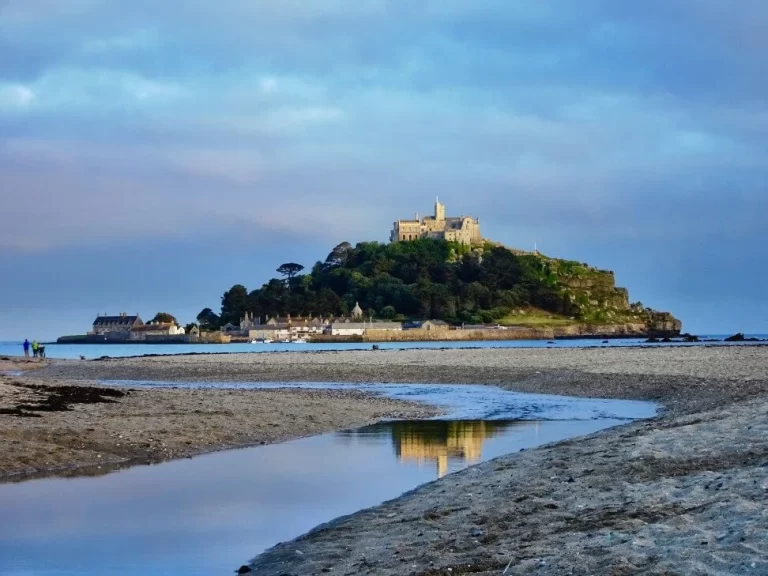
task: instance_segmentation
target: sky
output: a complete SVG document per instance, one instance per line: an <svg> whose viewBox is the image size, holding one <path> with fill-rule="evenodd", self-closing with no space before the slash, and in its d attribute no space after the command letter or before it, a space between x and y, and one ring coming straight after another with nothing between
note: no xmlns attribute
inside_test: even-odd
<svg viewBox="0 0 768 576"><path fill-rule="evenodd" d="M430 213L437 195L450 214L478 216L484 236L508 245L586 262L615 272L618 285L629 287L631 300L678 315L685 330L697 333L768 332L768 191L768 4L762 0L649 0L645 2L516 0L367 0L217 0L66 0L0 0L0 340L50 337L87 331L97 313L139 312L146 320L162 309L188 323L203 307L219 308L221 292L237 282L256 289L286 260L310 266L341 241L386 240L394 219Z"/></svg>

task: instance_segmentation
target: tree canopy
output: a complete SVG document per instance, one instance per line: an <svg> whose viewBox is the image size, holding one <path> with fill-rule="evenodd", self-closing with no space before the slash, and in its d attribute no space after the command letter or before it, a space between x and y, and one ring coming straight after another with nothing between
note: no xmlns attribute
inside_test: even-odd
<svg viewBox="0 0 768 576"><path fill-rule="evenodd" d="M150 322L153 323L165 323L165 324L169 323L178 324L178 323L175 317L169 313L165 312L158 312L152 319Z"/></svg>
<svg viewBox="0 0 768 576"><path fill-rule="evenodd" d="M196 318L199 323L200 329L211 331L219 328L220 324L220 318L211 308L204 308L197 316Z"/></svg>
<svg viewBox="0 0 768 576"><path fill-rule="evenodd" d="M288 280L292 279L300 272L304 269L303 265L295 263L285 263L278 267L276 271L282 275L287 276Z"/></svg>
<svg viewBox="0 0 768 576"><path fill-rule="evenodd" d="M481 323L504 317L513 307L535 306L554 313L570 314L574 312L572 304L553 285L545 262L537 256L516 254L506 248L489 245L474 251L466 246L440 240L422 239L414 241L385 244L365 241L354 246L345 242L335 247L324 261L315 263L308 274L299 274L305 267L296 263L284 263L276 270L287 279L273 279L251 292L238 283L223 294L218 325L237 324L247 311L258 317L294 315L332 316L348 314L357 301L366 312L387 319L440 319L452 322ZM203 327L214 325L216 315L207 308L197 317Z"/></svg>
<svg viewBox="0 0 768 576"><path fill-rule="evenodd" d="M221 300L221 312L219 320L220 324L224 325L228 323L239 324L241 319L249 308L248 301L248 295L246 287L240 284L236 284L223 294Z"/></svg>

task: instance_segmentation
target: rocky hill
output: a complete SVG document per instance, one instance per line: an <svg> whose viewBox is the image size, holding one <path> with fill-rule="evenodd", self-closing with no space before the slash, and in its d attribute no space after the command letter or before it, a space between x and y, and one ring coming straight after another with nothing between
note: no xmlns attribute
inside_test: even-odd
<svg viewBox="0 0 768 576"><path fill-rule="evenodd" d="M682 328L682 323L669 312L660 312L644 306L641 302L630 303L629 292L626 288L616 286L615 276L612 271L600 270L584 263L547 257L539 255L527 255L521 257L531 259L539 271L541 280L556 288L561 297L569 302L571 306L569 320L588 326L590 331L596 326L612 326L614 331L625 325L626 333L644 333L664 335L678 335Z"/></svg>
<svg viewBox="0 0 768 576"><path fill-rule="evenodd" d="M308 274L299 263L284 263L276 269L284 278L275 278L250 293L243 285L235 285L223 295L220 316L206 308L199 318L206 324L238 323L247 311L260 318L271 316L346 316L358 302L366 318L396 320L439 319L454 324L474 325L495 324L541 329L560 337L588 334L623 335L648 334L670 336L679 334L682 324L669 313L655 311L638 303L630 304L628 290L616 286L614 274L582 263L521 252L491 243L475 248L439 240L422 239L388 244L372 242L338 244L324 261L317 261Z"/></svg>

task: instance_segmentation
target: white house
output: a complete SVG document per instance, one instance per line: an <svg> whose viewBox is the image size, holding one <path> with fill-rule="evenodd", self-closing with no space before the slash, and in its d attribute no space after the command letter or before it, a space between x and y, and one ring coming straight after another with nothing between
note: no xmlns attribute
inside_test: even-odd
<svg viewBox="0 0 768 576"><path fill-rule="evenodd" d="M350 322L342 322L340 323L332 323L326 330L326 332L333 336L361 336L365 333L366 323Z"/></svg>
<svg viewBox="0 0 768 576"><path fill-rule="evenodd" d="M185 329L182 327L174 323L150 323L132 327L130 333L130 339L139 341L158 336L176 336L185 334Z"/></svg>
<svg viewBox="0 0 768 576"><path fill-rule="evenodd" d="M290 339L291 334L290 327L286 324L265 324L261 325L256 325L248 331L248 335L251 340L283 340Z"/></svg>

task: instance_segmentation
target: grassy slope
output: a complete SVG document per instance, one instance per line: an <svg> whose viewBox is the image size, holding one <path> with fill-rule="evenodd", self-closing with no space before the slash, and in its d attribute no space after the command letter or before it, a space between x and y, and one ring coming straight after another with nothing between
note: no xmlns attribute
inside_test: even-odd
<svg viewBox="0 0 768 576"><path fill-rule="evenodd" d="M565 326L579 323L579 320L572 320L567 317L555 314L536 308L526 308L522 310L525 314L511 314L499 320L499 324L506 326L538 326L542 327L553 326Z"/></svg>

